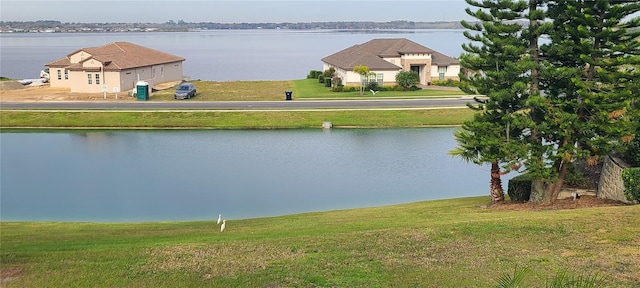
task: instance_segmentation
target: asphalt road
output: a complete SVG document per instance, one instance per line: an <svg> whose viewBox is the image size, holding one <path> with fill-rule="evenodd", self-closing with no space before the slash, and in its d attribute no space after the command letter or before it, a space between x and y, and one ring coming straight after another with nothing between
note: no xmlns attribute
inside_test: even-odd
<svg viewBox="0 0 640 288"><path fill-rule="evenodd" d="M387 108L426 108L449 107L465 107L467 102L473 102L473 99L467 97L463 98L431 99L403 99L391 100L387 99L373 100L321 100L261 101L206 101L202 102L192 101L178 101L158 102L148 101L126 102L0 102L0 110L27 109L90 109L157 110L201 109L212 110L216 110L237 109L241 110L252 109L258 110L263 109L364 109Z"/></svg>

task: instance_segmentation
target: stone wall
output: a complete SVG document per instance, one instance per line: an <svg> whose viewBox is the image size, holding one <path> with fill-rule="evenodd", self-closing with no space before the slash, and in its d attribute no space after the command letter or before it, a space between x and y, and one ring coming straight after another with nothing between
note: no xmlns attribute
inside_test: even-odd
<svg viewBox="0 0 640 288"><path fill-rule="evenodd" d="M618 158L610 156L607 156L604 161L599 183L597 196L598 198L615 200L630 203L626 198L624 194L624 185L621 174L623 170L630 167L625 162Z"/></svg>

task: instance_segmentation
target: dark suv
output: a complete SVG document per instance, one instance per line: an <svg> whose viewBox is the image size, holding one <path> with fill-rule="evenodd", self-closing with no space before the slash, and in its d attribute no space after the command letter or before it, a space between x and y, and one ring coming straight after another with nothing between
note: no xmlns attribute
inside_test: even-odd
<svg viewBox="0 0 640 288"><path fill-rule="evenodd" d="M179 85L174 94L174 99L189 99L196 96L196 88L194 84L190 83L184 83Z"/></svg>

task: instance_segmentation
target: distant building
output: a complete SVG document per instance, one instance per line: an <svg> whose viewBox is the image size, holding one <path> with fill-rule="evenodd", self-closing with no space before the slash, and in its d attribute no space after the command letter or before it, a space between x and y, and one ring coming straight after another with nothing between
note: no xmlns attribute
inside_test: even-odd
<svg viewBox="0 0 640 288"><path fill-rule="evenodd" d="M152 88L157 84L166 82L179 81L183 79L183 65L184 58L127 42L116 42L97 47L80 49L69 54L64 58L45 64L49 69L51 87L68 87L72 92L95 93L103 92L103 88L112 93L115 86L120 92L133 89L137 81L147 81Z"/></svg>
<svg viewBox="0 0 640 288"><path fill-rule="evenodd" d="M333 67L336 71L336 76L342 79L342 84L346 86L359 86L362 82L361 75L352 71L355 66L367 66L372 74L365 82L376 81L380 85L396 85L395 76L400 71L416 71L420 76L420 85L430 85L432 81L452 79L459 80L460 62L453 58L404 38L397 39L374 39L362 44L355 45L323 58L323 70L327 70Z"/></svg>

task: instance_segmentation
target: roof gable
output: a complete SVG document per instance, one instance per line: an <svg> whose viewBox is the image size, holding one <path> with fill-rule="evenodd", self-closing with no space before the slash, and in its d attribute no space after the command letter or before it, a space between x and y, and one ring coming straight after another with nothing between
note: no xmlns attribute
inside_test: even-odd
<svg viewBox="0 0 640 288"><path fill-rule="evenodd" d="M362 49L374 54L378 55L380 57L399 57L405 54L429 54L435 52L431 49L426 47L407 39L403 38L396 38L394 39L374 39L362 44Z"/></svg>
<svg viewBox="0 0 640 288"><path fill-rule="evenodd" d="M338 67L345 70L352 70L354 66L361 65L367 66L372 70L395 70L402 68L383 59L384 58L399 58L406 54L431 54L432 58L432 64L437 65L448 65L459 64L459 61L455 59L405 38L393 38L391 39L374 39L364 43L350 47L321 59L325 63Z"/></svg>
<svg viewBox="0 0 640 288"><path fill-rule="evenodd" d="M114 42L99 47L83 48L75 51L71 53L65 58L53 61L44 65L46 66L73 66L70 57L80 52L84 52L90 55L92 59L99 61L104 64L105 70L122 70L140 67L184 61L184 58L153 49L145 47L128 42Z"/></svg>
<svg viewBox="0 0 640 288"><path fill-rule="evenodd" d="M326 57L322 59L322 61L345 70L353 70L354 66L362 65L366 66L373 70L398 70L402 68L393 64L373 54L361 49L360 45L356 45Z"/></svg>

